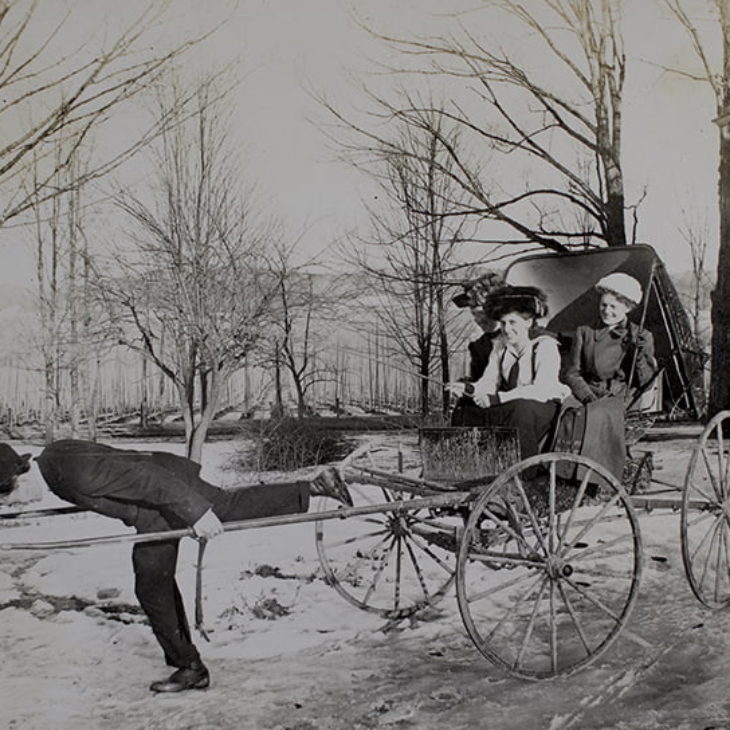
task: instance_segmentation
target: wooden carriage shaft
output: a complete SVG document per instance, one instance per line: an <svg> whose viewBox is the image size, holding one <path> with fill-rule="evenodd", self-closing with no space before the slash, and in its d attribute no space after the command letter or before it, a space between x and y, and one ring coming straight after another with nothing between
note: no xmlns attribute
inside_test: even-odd
<svg viewBox="0 0 730 730"><path fill-rule="evenodd" d="M90 511L84 508L72 506L66 507L58 507L42 509L20 510L12 512L8 512L0 513L0 520L11 520L27 518L33 518L71 514L85 513Z"/></svg>
<svg viewBox="0 0 730 730"><path fill-rule="evenodd" d="M630 495L629 498L634 508L649 510L660 508L680 509L682 505L682 498L675 496L654 496L650 494L644 495ZM688 508L695 510L704 510L708 508L708 502L704 500L689 500Z"/></svg>
<svg viewBox="0 0 730 730"><path fill-rule="evenodd" d="M373 467L368 467L348 465L347 469L359 472L359 473L383 478L388 480L388 488L403 491L413 491L414 488L420 491L424 494L443 493L447 492L451 494L455 493L454 488L441 483L407 476L401 473L394 473ZM401 482L409 486L400 486L394 482Z"/></svg>
<svg viewBox="0 0 730 730"><path fill-rule="evenodd" d="M400 500L357 507L347 507L334 510L267 517L223 523L223 528L225 532L338 519L373 514L443 507L453 507L465 503L474 497L468 492L450 492L450 493L408 500ZM195 536L191 528L150 533L133 534L30 543L0 543L0 550L43 550L64 549L116 543L137 543L152 542Z"/></svg>

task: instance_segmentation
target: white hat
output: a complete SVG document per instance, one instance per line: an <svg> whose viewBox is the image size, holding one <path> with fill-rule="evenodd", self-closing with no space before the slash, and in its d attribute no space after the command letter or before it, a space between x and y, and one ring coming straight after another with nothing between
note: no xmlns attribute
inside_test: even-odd
<svg viewBox="0 0 730 730"><path fill-rule="evenodd" d="M615 272L601 278L594 287L601 292L608 292L612 293L636 306L640 304L643 294L641 285L636 279L626 273Z"/></svg>

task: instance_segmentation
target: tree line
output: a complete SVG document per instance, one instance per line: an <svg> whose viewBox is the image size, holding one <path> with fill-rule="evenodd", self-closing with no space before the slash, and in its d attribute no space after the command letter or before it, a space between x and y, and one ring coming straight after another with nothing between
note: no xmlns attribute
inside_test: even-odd
<svg viewBox="0 0 730 730"><path fill-rule="evenodd" d="M411 370L421 413L448 410L448 395L437 385L452 379L455 354L462 348L467 326L448 303L458 286L485 266L498 267L517 252L625 245L638 241L642 194L627 202L622 154L624 84L628 68L620 0L492 0L470 14L468 23L445 15L443 35L398 38L368 26L363 29L395 58L381 82L358 89L371 113L360 118L323 95L319 104L332 123L328 132L342 158L367 174L383 193L367 206L369 225L339 241L326 260L308 257L256 195L231 136L231 98L236 86L227 67L196 76L179 72L186 55L215 36L215 27L162 49L147 42L151 27L164 23L173 3L150 3L146 12L91 50L57 46L68 17L46 26L42 0L8 0L0 4L0 118L11 133L0 151L3 226L20 225L33 244L36 282L32 349L43 377L45 436L52 440L60 412L68 413L73 428L99 410L101 363L119 346L139 355L144 383L153 369L172 391L185 423L188 456L199 461L208 428L234 376L246 368L261 368L272 374L274 399L280 405L287 386L295 393L298 415L304 415L314 392L343 378L333 336L344 324L361 339L355 350L374 340L380 349L364 358L377 373L383 361ZM717 97L720 146L720 258L713 312L711 411L730 405L730 387L720 381L730 319L723 315L728 284L727 185L723 171L730 157L726 141L727 63L716 71L691 13L699 8L717 12L716 32L729 48L728 0L656 1L687 34L702 70L675 70L710 83ZM95 212L94 187L133 158L143 157L148 174L134 186L108 187L104 210L113 210L111 228ZM128 107L145 108L147 122L117 145L94 146L100 132ZM705 243L689 235L698 283L704 272ZM516 30L514 48L489 30L505 26ZM462 252L478 243L478 255Z"/></svg>

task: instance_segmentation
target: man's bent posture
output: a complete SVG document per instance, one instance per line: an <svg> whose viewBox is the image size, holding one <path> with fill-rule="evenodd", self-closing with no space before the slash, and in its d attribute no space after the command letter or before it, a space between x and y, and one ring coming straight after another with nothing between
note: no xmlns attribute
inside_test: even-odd
<svg viewBox="0 0 730 730"><path fill-rule="evenodd" d="M346 504L352 504L347 488L332 467L323 470L311 481L252 485L229 490L221 489L199 478L200 464L169 453L123 450L96 443L76 440L60 440L46 447L37 459L42 475L52 492L75 505L108 516L118 518L141 534L190 527L198 538L210 539L223 531L222 522L303 512L308 510L310 496L327 496ZM167 664L178 668L168 679L152 683L150 689L155 692L174 692L209 686L209 674L194 646L175 576L179 539L135 544L132 555L136 595L163 650ZM27 466L27 455L19 456L5 444L0 444L0 484L14 483Z"/></svg>

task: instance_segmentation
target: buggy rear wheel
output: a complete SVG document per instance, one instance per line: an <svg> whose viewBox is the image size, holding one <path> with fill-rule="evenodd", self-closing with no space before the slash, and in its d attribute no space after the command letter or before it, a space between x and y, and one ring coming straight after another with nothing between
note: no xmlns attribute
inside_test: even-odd
<svg viewBox="0 0 730 730"><path fill-rule="evenodd" d="M722 411L714 416L707 424L692 454L685 477L681 516L681 538L684 567L692 591L699 601L710 608L722 608L730 605L730 455L727 450L730 445L730 411Z"/></svg>
<svg viewBox="0 0 730 730"><path fill-rule="evenodd" d="M391 619L407 618L434 604L446 594L454 580L458 539L463 527L463 516L451 509L398 509L381 513L350 517L345 520L319 521L315 523L317 552L327 582L347 601L358 608ZM379 484L348 483L348 487L355 506L389 504L411 498L410 494L400 488L391 488L381 479Z"/></svg>
<svg viewBox="0 0 730 730"><path fill-rule="evenodd" d="M573 672L595 660L609 648L627 622L638 594L642 556L638 521L630 501L619 481L594 461L567 452L533 456L513 466L482 492L471 509L458 555L456 587L459 607L467 632L479 651L491 662L520 678L539 679Z"/></svg>

